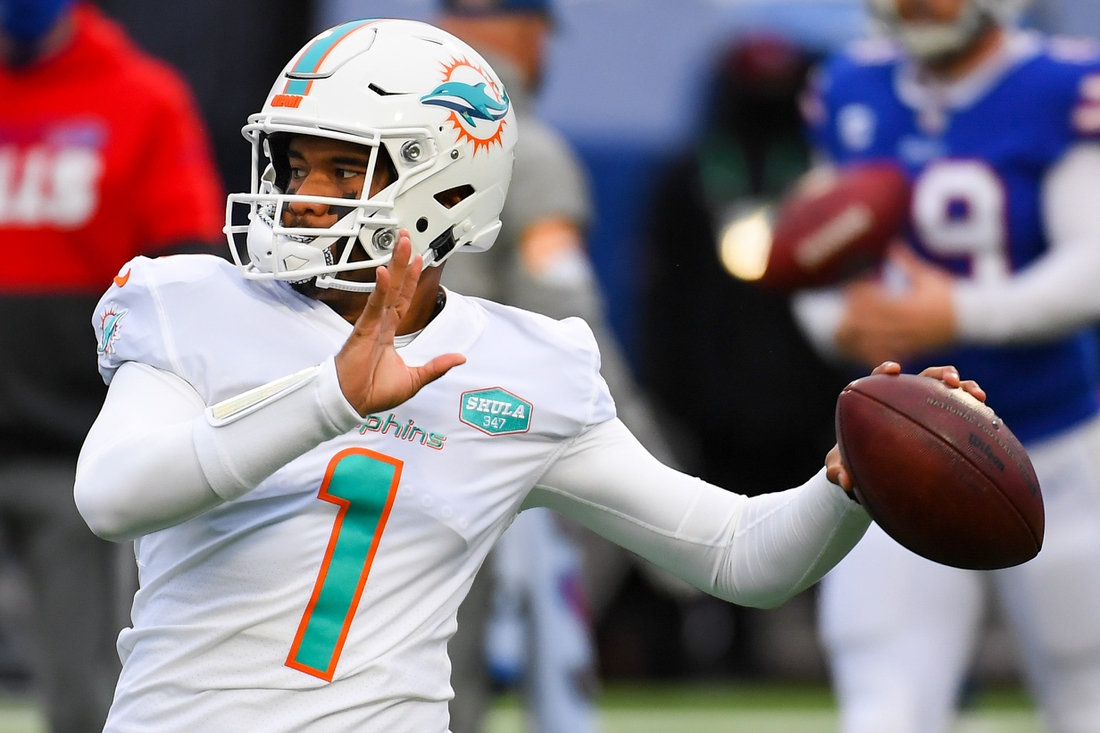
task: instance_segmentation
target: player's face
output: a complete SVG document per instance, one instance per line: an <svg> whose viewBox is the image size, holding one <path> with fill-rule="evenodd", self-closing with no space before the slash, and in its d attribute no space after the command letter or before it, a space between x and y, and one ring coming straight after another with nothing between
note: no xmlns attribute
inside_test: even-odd
<svg viewBox="0 0 1100 733"><path fill-rule="evenodd" d="M293 194L358 200L363 192L370 160L370 148L349 142L302 135L296 135L291 138L287 153L289 172L287 193ZM283 225L291 227L328 228L337 223L351 208L312 202L293 201L287 204L282 213ZM380 154L370 186L369 196L374 196L393 182L395 176L388 159ZM374 268L351 271L346 275L347 279L365 282L373 282ZM322 300L344 297L344 293L310 289L307 294ZM364 260L367 254L357 247L348 258L352 261ZM340 242L337 247L349 246L347 242Z"/></svg>
<svg viewBox="0 0 1100 733"><path fill-rule="evenodd" d="M292 194L340 198L358 200L364 189L371 151L367 147L344 141L300 135L295 135L288 146L289 177L287 193ZM327 228L335 224L348 210L342 207L297 201L288 204L282 213L283 225L290 227L304 227ZM374 196L392 182L392 172L380 159L371 182L369 195Z"/></svg>
<svg viewBox="0 0 1100 733"><path fill-rule="evenodd" d="M371 151L369 147L347 142L296 134L290 139L287 150L289 173L286 194L359 200L365 186ZM285 227L327 228L337 223L352 207L294 201L288 202L281 215ZM298 292L327 304L348 321L354 324L366 304L368 293L329 288L318 288L313 280L292 285ZM434 311L442 266L428 268L421 278L414 304L407 314L408 322L402 321L397 333L410 333L425 326ZM379 152L368 196L375 196L396 180L396 172L383 147ZM342 273L345 279L361 282L374 282L376 268L363 268ZM361 261L367 256L361 247L356 247L348 258L352 261ZM350 246L346 239L333 246L340 247ZM338 251L334 254L338 259L342 252Z"/></svg>
<svg viewBox="0 0 1100 733"><path fill-rule="evenodd" d="M967 0L895 0L899 16L905 22L946 23L954 21L959 17L964 5Z"/></svg>

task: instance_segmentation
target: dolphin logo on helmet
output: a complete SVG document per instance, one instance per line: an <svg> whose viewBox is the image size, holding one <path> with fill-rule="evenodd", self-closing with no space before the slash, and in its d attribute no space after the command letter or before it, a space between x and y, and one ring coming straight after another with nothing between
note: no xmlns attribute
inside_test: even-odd
<svg viewBox="0 0 1100 733"><path fill-rule="evenodd" d="M474 85L453 81L448 81L438 86L430 94L422 96L420 101L424 104L441 106L456 112L472 126L476 126L476 120L498 121L506 117L510 104L506 91L502 91L502 99L499 103L485 91L487 85L484 81Z"/></svg>

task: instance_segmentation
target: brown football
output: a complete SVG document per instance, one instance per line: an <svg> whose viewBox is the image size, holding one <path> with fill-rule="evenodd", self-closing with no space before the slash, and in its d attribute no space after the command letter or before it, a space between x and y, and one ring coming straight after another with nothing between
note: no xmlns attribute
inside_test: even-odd
<svg viewBox="0 0 1100 733"><path fill-rule="evenodd" d="M855 485L855 496L884 531L911 551L942 564L971 569L994 569L1018 565L1034 557L1041 549L1044 532L1044 507L1039 483L1025 449L993 410L962 390L949 388L937 379L911 375L874 375L857 380L844 389L837 402L836 429L841 456Z"/></svg>
<svg viewBox="0 0 1100 733"><path fill-rule="evenodd" d="M878 265L889 243L901 232L908 215L910 199L909 183L904 171L893 162L869 162L833 170L816 170L806 175L780 205L773 225L771 246L761 284L782 292L832 284Z"/></svg>

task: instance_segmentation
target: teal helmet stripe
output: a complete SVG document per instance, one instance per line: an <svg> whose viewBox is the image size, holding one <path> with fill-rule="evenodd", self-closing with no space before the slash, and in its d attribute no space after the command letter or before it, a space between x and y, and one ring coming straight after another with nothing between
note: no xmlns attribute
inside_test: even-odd
<svg viewBox="0 0 1100 733"><path fill-rule="evenodd" d="M316 73L321 64L330 51L350 34L362 27L374 22L374 20L359 20L346 23L332 28L328 33L317 39L303 52L289 73L308 74ZM284 89L285 94L307 95L309 90L312 79L296 79L290 78Z"/></svg>

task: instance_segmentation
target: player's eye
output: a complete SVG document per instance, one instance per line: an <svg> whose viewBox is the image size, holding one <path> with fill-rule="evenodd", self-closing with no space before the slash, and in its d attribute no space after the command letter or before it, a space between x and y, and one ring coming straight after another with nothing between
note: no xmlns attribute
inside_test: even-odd
<svg viewBox="0 0 1100 733"><path fill-rule="evenodd" d="M290 171L290 176L292 180L299 180L303 179L307 176L307 172L304 168L295 166L291 166Z"/></svg>
<svg viewBox="0 0 1100 733"><path fill-rule="evenodd" d="M344 168L337 168L336 173L337 179L346 180L365 175L365 172L357 170Z"/></svg>

